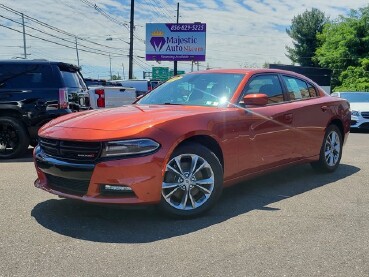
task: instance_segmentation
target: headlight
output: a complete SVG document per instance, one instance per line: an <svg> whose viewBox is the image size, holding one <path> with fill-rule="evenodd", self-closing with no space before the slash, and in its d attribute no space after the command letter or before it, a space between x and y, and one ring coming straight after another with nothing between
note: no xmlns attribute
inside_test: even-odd
<svg viewBox="0 0 369 277"><path fill-rule="evenodd" d="M126 156L133 155L145 154L153 152L159 148L160 146L158 143L150 139L135 139L131 140L112 141L104 143L104 148L102 153L102 157Z"/></svg>
<svg viewBox="0 0 369 277"><path fill-rule="evenodd" d="M352 110L351 113L352 116L359 116L360 114L358 111Z"/></svg>

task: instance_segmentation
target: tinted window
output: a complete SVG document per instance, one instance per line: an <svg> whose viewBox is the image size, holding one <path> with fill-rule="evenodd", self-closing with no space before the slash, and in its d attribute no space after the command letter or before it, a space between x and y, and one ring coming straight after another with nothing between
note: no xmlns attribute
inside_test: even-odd
<svg viewBox="0 0 369 277"><path fill-rule="evenodd" d="M291 100L296 100L309 98L318 96L317 95L316 91L311 85L307 86L309 85L306 82L296 78L288 76L284 76L282 77L285 83Z"/></svg>
<svg viewBox="0 0 369 277"><path fill-rule="evenodd" d="M79 74L78 72L62 71L61 72L64 81L64 85L67 87L72 88L84 88L86 87L82 78Z"/></svg>
<svg viewBox="0 0 369 277"><path fill-rule="evenodd" d="M0 65L0 89L25 89L46 88L55 87L53 80L52 70L50 66L46 65L42 65L32 64L28 65L16 64L12 64L8 65Z"/></svg>
<svg viewBox="0 0 369 277"><path fill-rule="evenodd" d="M282 88L280 84L278 76L273 74L270 74L266 75L258 75L253 78L249 82L245 87L243 92L243 96L247 94L261 93L267 95L269 100L268 102L271 103L277 103L282 102L284 101Z"/></svg>
<svg viewBox="0 0 369 277"><path fill-rule="evenodd" d="M316 89L312 85L308 83L308 89L310 97L315 97L319 96Z"/></svg>

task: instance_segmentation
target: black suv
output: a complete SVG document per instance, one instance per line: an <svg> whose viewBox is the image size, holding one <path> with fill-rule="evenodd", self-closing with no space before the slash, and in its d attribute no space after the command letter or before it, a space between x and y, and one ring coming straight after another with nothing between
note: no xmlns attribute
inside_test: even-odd
<svg viewBox="0 0 369 277"><path fill-rule="evenodd" d="M29 145L33 146L37 144L37 133L39 128L44 124L52 119L62 115L83 109L85 104L89 105L87 95L87 88L77 66L60 62L54 62L43 60L9 60L5 61L0 61L0 159L7 159L17 157L21 155L25 152Z"/></svg>

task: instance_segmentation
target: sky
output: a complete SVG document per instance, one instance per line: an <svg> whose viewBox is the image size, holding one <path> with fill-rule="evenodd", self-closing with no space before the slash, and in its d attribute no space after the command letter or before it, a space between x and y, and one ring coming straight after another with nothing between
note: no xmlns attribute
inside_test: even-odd
<svg viewBox="0 0 369 277"><path fill-rule="evenodd" d="M203 22L207 24L206 39L206 61L194 66L194 70L212 68L261 67L265 62L291 64L290 60L285 55L285 46L292 46L292 41L285 31L289 26L293 17L313 8L318 8L332 19L348 13L349 9L357 9L368 4L367 0L229 0L189 0L183 1L161 0L135 0L134 37L134 56L133 73L136 78L143 78L143 71L151 71L151 67L162 66L172 68L173 62L145 61L145 23L176 23L177 5L179 1L179 23ZM112 74L128 77L130 0L0 0L0 59L16 59L24 56L21 12L25 15L26 49L28 59L45 59L77 64L76 39L80 64L84 77L109 79L110 73L110 65ZM191 62L178 62L178 70L191 71ZM58 28L51 30L49 26ZM43 23L51 25L46 27Z"/></svg>

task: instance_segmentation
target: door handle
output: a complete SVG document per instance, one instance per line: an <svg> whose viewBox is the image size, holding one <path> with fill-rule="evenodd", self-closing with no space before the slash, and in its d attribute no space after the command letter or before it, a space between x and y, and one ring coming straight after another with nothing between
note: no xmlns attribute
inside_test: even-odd
<svg viewBox="0 0 369 277"><path fill-rule="evenodd" d="M321 106L321 110L324 112L328 110L328 106Z"/></svg>

